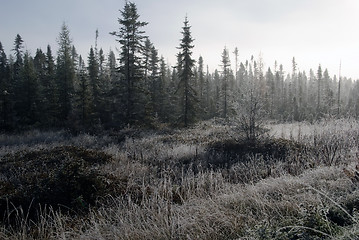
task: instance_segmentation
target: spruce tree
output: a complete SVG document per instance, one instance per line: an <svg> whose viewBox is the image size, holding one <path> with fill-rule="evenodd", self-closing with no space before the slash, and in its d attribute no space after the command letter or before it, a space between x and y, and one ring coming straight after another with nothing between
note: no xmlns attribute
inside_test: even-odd
<svg viewBox="0 0 359 240"><path fill-rule="evenodd" d="M144 32L140 29L148 24L139 20L139 15L135 3L129 2L126 1L123 11L121 11L121 18L117 19L120 26L119 31L110 33L116 37L121 46L120 64L119 71L121 73L122 81L120 85L121 89L120 92L123 93L123 109L125 118L123 122L127 124L139 123L146 118L145 113L146 98L144 89L143 78L144 75L142 63L143 51L143 42L145 39Z"/></svg>
<svg viewBox="0 0 359 240"><path fill-rule="evenodd" d="M78 117L79 122L82 128L87 128L90 126L91 122L92 115L93 99L91 94L92 86L91 81L89 81L89 77L87 73L86 72L85 64L80 55L79 59L78 74L78 84L75 91L76 93L75 104L76 110L76 114Z"/></svg>
<svg viewBox="0 0 359 240"><path fill-rule="evenodd" d="M13 88L13 92L11 95L11 101L13 102L14 106L14 116L15 114L14 123L16 124L18 123L20 118L21 118L20 113L23 110L21 104L21 100L23 97L23 70L24 66L23 53L23 42L24 42L22 38L18 33L17 35L14 42L14 48L11 50L13 51L15 56L15 60L12 66L11 71L12 69L11 76L11 80Z"/></svg>
<svg viewBox="0 0 359 240"><path fill-rule="evenodd" d="M222 111L222 116L223 118L227 118L228 114L228 110L229 106L228 102L229 88L229 78L230 66L229 53L226 47L225 47L222 54L222 59L221 63L222 69L222 83L221 85L223 106Z"/></svg>
<svg viewBox="0 0 359 240"><path fill-rule="evenodd" d="M18 74L20 70L17 68L21 68L23 64L23 42L24 42L22 38L18 33L17 35L14 42L14 48L12 50L14 51L16 60L15 61L15 67L14 65L15 71L15 75L17 72Z"/></svg>
<svg viewBox="0 0 359 240"><path fill-rule="evenodd" d="M183 29L182 33L183 37L181 40L179 48L180 52L178 56L179 61L177 66L179 79L177 90L180 96L180 102L181 106L180 109L181 111L180 120L186 128L189 123L194 121L196 116L195 115L197 96L196 92L193 86L193 79L194 73L193 69L195 61L192 57L192 50L194 47L193 42L194 40L191 35L191 27L188 20L186 15L184 23Z"/></svg>
<svg viewBox="0 0 359 240"><path fill-rule="evenodd" d="M204 114L205 119L207 119L211 118L212 114L212 102L214 101L210 101L213 99L213 84L212 77L209 72L209 68L207 64L206 75L205 84L203 93L204 97L203 96L204 103L203 105L205 106L204 110L205 112L205 116Z"/></svg>
<svg viewBox="0 0 359 240"><path fill-rule="evenodd" d="M198 97L200 104L200 110L199 108L201 119L203 119L206 111L207 105L206 107L205 89L205 81L203 61L203 57L201 56L200 55L198 62Z"/></svg>
<svg viewBox="0 0 359 240"><path fill-rule="evenodd" d="M47 46L46 57L46 67L45 65L46 77L45 82L42 89L43 93L41 94L45 97L47 104L45 110L47 112L48 120L47 118L47 123L51 126L58 126L59 124L58 116L59 108L59 97L58 88L56 84L56 69L54 57L53 58L51 47L50 45Z"/></svg>
<svg viewBox="0 0 359 240"><path fill-rule="evenodd" d="M72 104L74 92L75 71L74 62L76 58L75 54L75 50L72 45L72 42L70 38L70 32L66 24L64 23L61 28L61 31L58 38L59 50L58 48L57 67L57 85L59 97L59 120L63 123L67 121L69 116L72 109Z"/></svg>
<svg viewBox="0 0 359 240"><path fill-rule="evenodd" d="M268 93L267 93L266 110L271 118L274 118L274 106L275 108L274 102L276 97L275 94L276 89L275 84L275 80L274 75L269 67L266 73L266 78Z"/></svg>
<svg viewBox="0 0 359 240"><path fill-rule="evenodd" d="M47 125L47 123L48 119L49 119L47 110L48 108L48 102L46 97L45 96L45 90L44 92L47 83L46 68L46 56L41 49L37 49L34 59L34 66L37 79L39 96L39 104L38 108L42 115L41 119L41 124L43 125Z"/></svg>
<svg viewBox="0 0 359 240"><path fill-rule="evenodd" d="M39 105L40 107L39 86L38 80L37 78L33 59L28 52L25 52L24 57L24 65L22 74L23 78L22 84L20 88L21 96L18 100L18 115L20 124L25 125L23 126L29 125L33 125L39 121L40 116L40 112Z"/></svg>
<svg viewBox="0 0 359 240"><path fill-rule="evenodd" d="M103 116L105 120L104 121L105 125L109 126L114 124L122 116L119 112L120 108L117 106L120 101L119 94L118 90L120 89L119 82L120 84L120 75L117 66L115 53L111 50L110 50L107 57L106 70L107 68L107 78L103 85L104 103L103 109L107 114Z"/></svg>
<svg viewBox="0 0 359 240"><path fill-rule="evenodd" d="M321 93L322 89L321 91L322 77L322 72L321 65L319 65L317 72L317 108L316 112L317 118L320 118L321 116Z"/></svg>
<svg viewBox="0 0 359 240"><path fill-rule="evenodd" d="M110 109L111 102L109 94L110 94L110 80L109 69L106 68L106 57L102 48L101 47L98 53L98 69L99 73L98 80L99 85L98 86L100 92L99 95L99 106L97 107L99 115L99 119L100 119L102 125L106 125L109 123L110 119L111 110Z"/></svg>
<svg viewBox="0 0 359 240"><path fill-rule="evenodd" d="M162 107L163 87L160 76L159 75L159 63L158 52L156 48L151 44L152 45L150 49L150 57L148 63L149 67L148 67L150 75L149 76L149 85L150 83L149 89L151 100L151 107L148 109L154 113L152 114L154 118L159 118L160 115L161 117L162 111Z"/></svg>
<svg viewBox="0 0 359 240"><path fill-rule="evenodd" d="M221 107L220 106L220 101L221 85L219 73L217 69L216 69L214 73L214 86L213 93L212 108L211 113L212 111L211 117L219 117L221 116L220 111Z"/></svg>
<svg viewBox="0 0 359 240"><path fill-rule="evenodd" d="M170 100L170 94L171 90L170 85L170 70L167 66L163 57L164 56L161 56L159 65L159 81L161 86L161 90L160 105L159 115L160 119L164 122L168 122L171 114L172 108Z"/></svg>
<svg viewBox="0 0 359 240"><path fill-rule="evenodd" d="M93 115L92 117L94 121L98 120L100 116L101 104L100 97L101 99L101 94L99 78L99 66L95 52L93 48L91 46L90 51L88 58L88 73L89 81L91 92L92 99L91 103L92 105L91 109L93 110ZM81 73L81 78L85 78L83 73ZM79 80L83 83L83 79ZM81 69L82 72L85 69ZM81 68L84 66L80 66Z"/></svg>
<svg viewBox="0 0 359 240"><path fill-rule="evenodd" d="M152 48L155 48L149 39L150 38L146 38L145 42L144 43L144 48L143 55L144 55L143 59L144 77L145 85L146 87L149 83L148 84L148 79L150 72L149 74L150 68L150 60L152 53Z"/></svg>
<svg viewBox="0 0 359 240"><path fill-rule="evenodd" d="M334 109L335 105L334 91L333 92L334 87L332 83L332 81L329 75L328 69L325 69L324 73L323 71L323 82L322 86L323 90L323 107L324 113L329 114L331 114Z"/></svg>
<svg viewBox="0 0 359 240"><path fill-rule="evenodd" d="M233 53L235 57L235 79L237 85L238 83L238 61L239 51L237 47L235 47L235 49Z"/></svg>

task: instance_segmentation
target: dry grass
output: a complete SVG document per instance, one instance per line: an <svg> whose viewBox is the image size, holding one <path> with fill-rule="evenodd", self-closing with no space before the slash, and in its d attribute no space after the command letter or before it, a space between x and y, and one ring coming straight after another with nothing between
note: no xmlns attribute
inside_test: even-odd
<svg viewBox="0 0 359 240"><path fill-rule="evenodd" d="M22 139L20 135L9 137L11 144L1 148L0 156L21 150L42 148L51 149L55 146L73 145L103 152L112 156L113 160L101 166L101 172L113 176L121 176L127 180L126 189L120 194L112 194L98 199L97 205L92 207L88 213L81 216L65 214L48 207L44 208L37 221L26 221L26 211L18 211L18 223L16 227L0 227L0 239L357 239L359 232L359 215L356 210L359 206L359 184L343 173L344 168L353 169L357 163L356 154L358 150L359 123L353 120L333 120L328 122L296 125L288 126L273 126L270 135L285 138L304 147L286 152L286 158L282 159L255 154L237 157L237 162L225 168L212 168L206 164L210 156L209 147L219 143L241 138L234 127L219 124L214 121L203 122L190 129L172 131L165 133L145 133L123 136L119 134L99 136L84 134L72 137L62 132L44 134L52 134L53 140L48 140L39 133L36 139L29 137L23 143L15 144ZM1 136L0 140L6 143L6 136Z"/></svg>

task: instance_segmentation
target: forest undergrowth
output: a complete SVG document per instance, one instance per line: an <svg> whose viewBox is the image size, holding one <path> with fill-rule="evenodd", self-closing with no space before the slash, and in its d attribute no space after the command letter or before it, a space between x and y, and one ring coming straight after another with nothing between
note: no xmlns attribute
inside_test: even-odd
<svg viewBox="0 0 359 240"><path fill-rule="evenodd" d="M359 239L359 161L358 157L359 135L359 122L351 119L328 120L315 123L268 124L266 134L256 141L248 143L235 124L217 119L199 123L190 128L180 129L141 130L129 128L114 132L109 131L96 135L82 133L75 136L66 131L33 131L14 135L0 134L0 239Z"/></svg>

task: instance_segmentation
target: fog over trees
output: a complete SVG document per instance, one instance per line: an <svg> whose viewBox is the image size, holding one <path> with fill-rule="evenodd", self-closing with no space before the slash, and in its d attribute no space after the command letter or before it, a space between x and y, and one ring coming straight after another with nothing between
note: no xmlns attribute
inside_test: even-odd
<svg viewBox="0 0 359 240"><path fill-rule="evenodd" d="M187 126L198 121L216 117L225 119L238 118L247 129L254 128L253 118L282 121L312 121L327 117L359 117L359 86L357 81L329 73L325 66L314 66L309 72L299 71L295 58L292 59L292 69L284 69L280 63L275 62L271 67L265 68L261 56L253 56L247 60L241 60L239 49L228 49L225 45L222 53L218 53L218 69L210 73L205 58L193 59L192 49L196 47L195 34L191 32L190 18L185 17L182 30L178 29L183 35L178 44L177 64L171 67L165 60L165 56L159 56L158 51L142 28L149 23L142 21L133 2L126 2L118 19L118 28L111 33L114 37L114 51L105 52L97 46L98 30L94 39L94 45L89 47L88 57L79 55L71 40L70 28L66 24L62 24L57 40L58 44L55 56L51 45L45 50L37 49L34 56L23 49L26 39L22 39L21 34L15 36L12 52L7 56L0 41L0 130L19 130L33 128L70 128L76 130L118 128L130 125L153 128L163 124L174 126Z"/></svg>

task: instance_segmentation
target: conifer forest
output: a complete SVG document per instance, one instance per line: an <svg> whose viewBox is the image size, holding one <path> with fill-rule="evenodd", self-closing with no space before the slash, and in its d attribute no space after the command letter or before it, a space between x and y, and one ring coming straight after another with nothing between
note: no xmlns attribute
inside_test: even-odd
<svg viewBox="0 0 359 240"><path fill-rule="evenodd" d="M6 53L0 39L0 239L358 239L359 233L359 81L327 70L323 65L314 66L307 72L301 70L293 55L290 69L285 69L281 63L276 61L266 68L261 55L244 60L238 48L230 49L223 45L223 51L218 53L218 65L211 71L204 57L194 58L193 51L196 47L196 32L192 32L191 17L184 14L175 63L168 63L143 29L150 23L140 17L136 3L125 1L117 19L118 28L109 33L113 38L114 49L106 53L98 43L98 29L86 56L79 55L72 41L70 26L63 23L56 38L58 45L30 51L25 48L26 41L20 34L15 35L11 52Z"/></svg>
<svg viewBox="0 0 359 240"><path fill-rule="evenodd" d="M34 56L24 49L24 41L19 33L15 38L11 54L7 57L0 43L0 95L0 122L2 130L21 130L34 128L69 128L77 130L86 130L96 128L122 128L128 125L155 127L162 123L174 126L187 126L199 121L215 118L222 118L226 119L236 117L247 111L249 103L257 102L261 113L261 118L284 122L289 121L312 121L327 117L349 117L358 118L359 114L358 82L335 74L331 76L325 66L314 66L309 72L299 71L294 56L291 69L284 69L280 63L276 63L264 70L261 56L239 62L238 49L228 49L224 46L223 51L218 57L218 68L213 72L209 72L204 58L193 59L192 50L195 46L189 18L184 20L183 28L178 30L183 36L178 45L177 64L171 66L165 61L142 28L148 22L142 22L135 5L128 4L118 20L119 28L112 33L117 50L106 53L95 43L94 47L89 46L88 56L78 55L71 39L71 34L67 25L63 24L57 38L58 46L49 46L45 49L37 49Z"/></svg>

